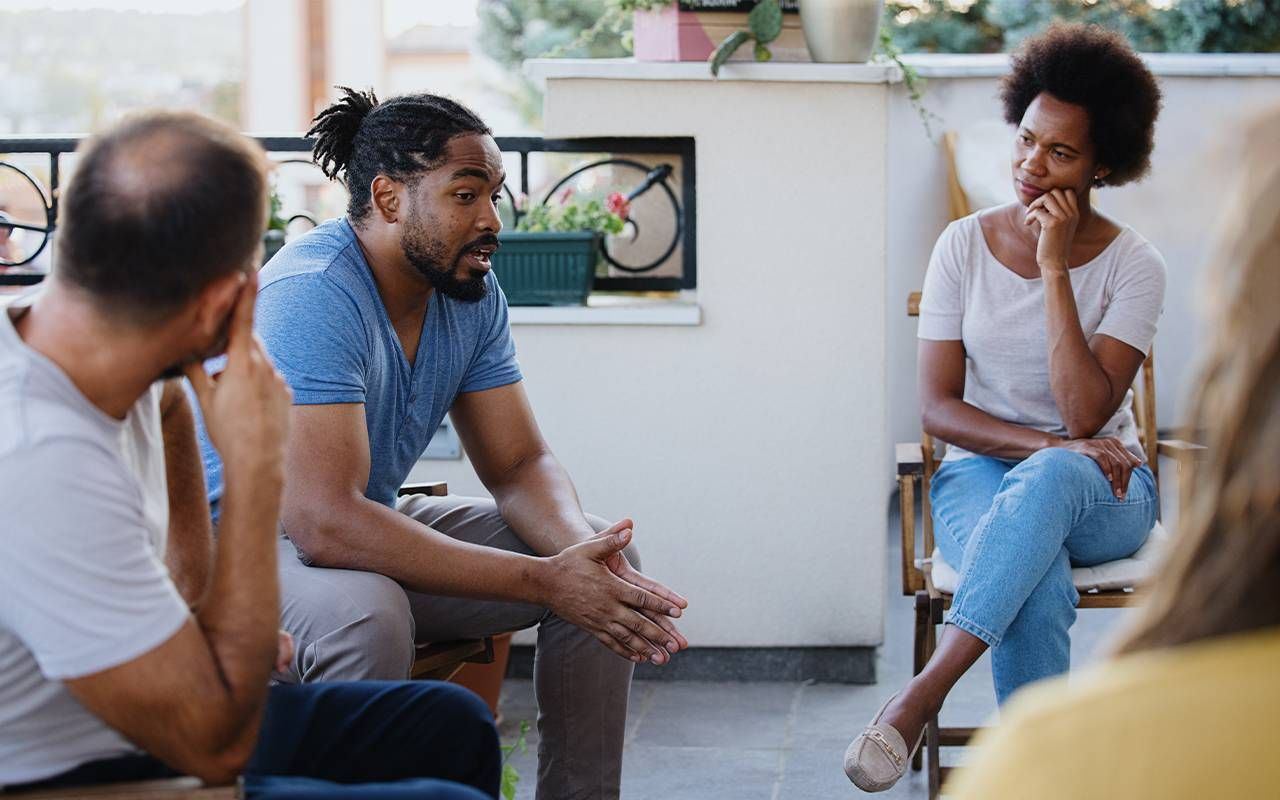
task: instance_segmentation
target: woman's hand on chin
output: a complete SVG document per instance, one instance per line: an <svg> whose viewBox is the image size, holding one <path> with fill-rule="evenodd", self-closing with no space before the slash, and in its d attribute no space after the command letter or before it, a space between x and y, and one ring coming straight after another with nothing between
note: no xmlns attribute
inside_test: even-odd
<svg viewBox="0 0 1280 800"><path fill-rule="evenodd" d="M1036 227L1038 238L1036 257L1042 276L1048 277L1052 274L1067 274L1070 249L1079 224L1079 211L1075 190L1069 189L1053 189L1041 195L1029 204L1025 213L1024 224Z"/></svg>

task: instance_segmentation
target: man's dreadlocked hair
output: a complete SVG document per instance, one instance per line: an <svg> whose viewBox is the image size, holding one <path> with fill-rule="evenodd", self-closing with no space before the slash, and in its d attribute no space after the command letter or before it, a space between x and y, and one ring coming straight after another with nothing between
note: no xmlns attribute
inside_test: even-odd
<svg viewBox="0 0 1280 800"><path fill-rule="evenodd" d="M371 211L370 185L374 177L381 174L403 182L411 181L417 174L437 168L442 163L448 142L456 136L468 134L491 134L490 130L478 116L462 105L447 98L426 93L398 96L380 103L372 90L362 92L346 87L338 87L344 96L317 115L307 135L314 138L313 159L328 178L342 180L349 192L348 217L354 224L362 221Z"/></svg>

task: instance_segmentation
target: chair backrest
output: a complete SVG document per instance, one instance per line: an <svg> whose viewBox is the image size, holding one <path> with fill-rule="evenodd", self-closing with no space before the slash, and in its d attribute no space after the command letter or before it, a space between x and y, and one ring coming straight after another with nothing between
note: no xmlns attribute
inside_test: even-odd
<svg viewBox="0 0 1280 800"><path fill-rule="evenodd" d="M953 220L960 219L969 215L972 211L968 198L959 179L956 155L959 134L955 131L947 131L943 137L943 148L947 166L949 211Z"/></svg>

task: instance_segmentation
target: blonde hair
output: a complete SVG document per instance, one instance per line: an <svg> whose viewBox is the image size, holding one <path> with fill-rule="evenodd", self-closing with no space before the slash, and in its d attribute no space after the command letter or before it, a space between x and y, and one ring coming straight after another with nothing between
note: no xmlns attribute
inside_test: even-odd
<svg viewBox="0 0 1280 800"><path fill-rule="evenodd" d="M1214 263L1208 271L1203 289L1207 302L1205 354L1195 383L1192 430L1200 431L1209 452L1194 470L1190 496L1179 522L1176 542L1147 603L1117 650L1125 652L1177 645L1214 636L1280 625L1280 144L1280 113L1272 113L1251 128L1238 163L1244 165L1232 208L1221 225Z"/></svg>

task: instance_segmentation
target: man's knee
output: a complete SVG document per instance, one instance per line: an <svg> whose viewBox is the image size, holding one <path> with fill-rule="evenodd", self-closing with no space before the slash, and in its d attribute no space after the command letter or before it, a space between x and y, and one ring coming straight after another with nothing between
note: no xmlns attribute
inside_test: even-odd
<svg viewBox="0 0 1280 800"><path fill-rule="evenodd" d="M632 543L625 548L623 552L629 564L637 571L642 571L640 556L633 537ZM583 513L586 519L596 533L602 532L612 526L612 523L602 518L590 513Z"/></svg>
<svg viewBox="0 0 1280 800"><path fill-rule="evenodd" d="M338 599L343 607L334 611L340 622L328 632L305 644L301 657L302 677L304 681L327 680L394 680L408 677L414 654L414 625L407 596L402 588L391 579L374 573L363 573L356 582L346 581Z"/></svg>

